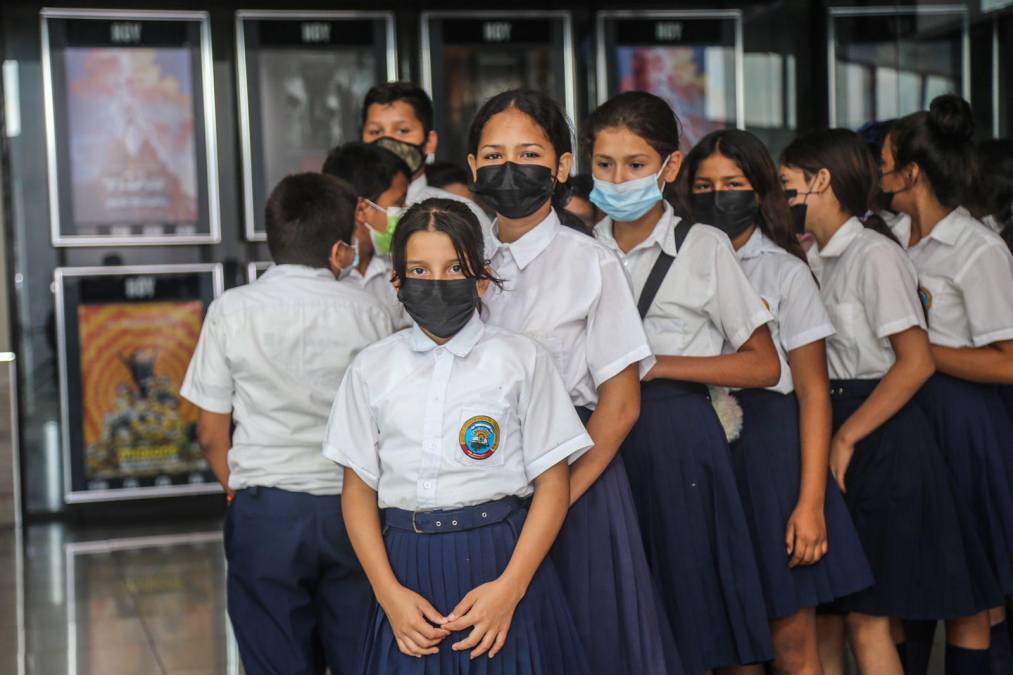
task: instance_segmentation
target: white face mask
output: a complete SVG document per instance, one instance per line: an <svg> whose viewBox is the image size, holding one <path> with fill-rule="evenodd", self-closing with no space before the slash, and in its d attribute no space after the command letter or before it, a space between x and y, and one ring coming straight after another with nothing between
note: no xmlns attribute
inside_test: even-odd
<svg viewBox="0 0 1013 675"><path fill-rule="evenodd" d="M353 259L351 264L347 267L341 269L338 276L338 280L344 280L358 267L360 263L359 244L357 238L356 240L353 235L351 247L353 251Z"/></svg>

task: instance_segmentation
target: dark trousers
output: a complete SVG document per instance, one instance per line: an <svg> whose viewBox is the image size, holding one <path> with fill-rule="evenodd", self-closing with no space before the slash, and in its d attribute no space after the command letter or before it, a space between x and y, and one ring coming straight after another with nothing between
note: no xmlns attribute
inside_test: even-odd
<svg viewBox="0 0 1013 675"><path fill-rule="evenodd" d="M224 539L228 566L228 610L247 675L320 675L327 666L333 675L352 675L356 668L372 598L370 587L353 551L342 518L340 496L320 496L261 487L238 491L226 514Z"/></svg>

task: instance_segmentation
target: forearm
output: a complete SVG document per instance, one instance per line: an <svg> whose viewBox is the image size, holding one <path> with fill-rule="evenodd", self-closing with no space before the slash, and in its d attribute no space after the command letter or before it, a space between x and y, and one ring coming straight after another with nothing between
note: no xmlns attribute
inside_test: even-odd
<svg viewBox="0 0 1013 675"><path fill-rule="evenodd" d="M832 420L829 394L825 388L820 391L799 391L797 395L799 403L801 455L801 477L799 497L799 503L822 509L824 502L827 478Z"/></svg>
<svg viewBox="0 0 1013 675"><path fill-rule="evenodd" d="M657 356L656 374L662 378L719 386L741 388L759 388L771 386L777 382L777 375L771 376L770 364L755 352L738 352L730 354L708 357Z"/></svg>
<svg viewBox="0 0 1013 675"><path fill-rule="evenodd" d="M343 517L350 541L381 606L391 590L400 586L389 562L382 535L376 493L353 470L345 468L341 501Z"/></svg>
<svg viewBox="0 0 1013 675"><path fill-rule="evenodd" d="M228 494L233 493L229 486L230 472L228 462L228 453L231 447L231 416L227 414L209 412L202 409L198 414L198 443L210 469Z"/></svg>
<svg viewBox="0 0 1013 675"><path fill-rule="evenodd" d="M1013 384L1013 353L1008 349L1002 349L991 346L976 348L955 348L932 345L931 349L936 366L939 371L948 375L969 381L990 384Z"/></svg>
<svg viewBox="0 0 1013 675"><path fill-rule="evenodd" d="M522 597L555 540L564 521L569 507L569 471L565 460L541 474L535 481L535 490L529 511L511 558L501 578L517 589Z"/></svg>
<svg viewBox="0 0 1013 675"><path fill-rule="evenodd" d="M887 421L907 404L933 372L932 366L909 360L898 359L866 400L842 426L837 433L850 444L857 444Z"/></svg>

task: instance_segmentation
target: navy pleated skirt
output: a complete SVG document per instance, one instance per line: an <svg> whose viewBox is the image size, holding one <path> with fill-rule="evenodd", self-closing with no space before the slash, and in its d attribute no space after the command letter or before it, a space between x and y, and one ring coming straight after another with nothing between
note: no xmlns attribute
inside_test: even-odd
<svg viewBox="0 0 1013 675"><path fill-rule="evenodd" d="M708 669L766 661L773 657L767 612L748 527L735 479L730 450L723 430L705 391L663 380L645 384L642 389L641 416L621 449L627 466L651 567L662 590L665 605L686 672L696 674Z"/></svg>
<svg viewBox="0 0 1013 675"><path fill-rule="evenodd" d="M551 555L557 569L593 673L599 675L634 673L641 675L682 675L683 671L670 628L667 622L656 583L650 573L623 460L618 455L593 485L571 508ZM591 411L579 407L578 412L586 425ZM696 671L685 670L686 675L696 675Z"/></svg>
<svg viewBox="0 0 1013 675"><path fill-rule="evenodd" d="M956 496L976 524L978 534L1004 594L1013 596L1013 426L998 389L993 386L979 384L937 373L929 380L916 397L916 401L923 407L935 430L953 482Z"/></svg>
<svg viewBox="0 0 1013 675"><path fill-rule="evenodd" d="M419 658L405 655L399 650L390 625L381 607L374 602L360 669L361 675L587 675L590 671L553 564L547 559L540 567L515 612L507 640L501 652L491 659L485 656L470 660L468 651L454 652L450 646L468 637L469 631L455 632L442 640L438 654ZM526 510L520 508L501 522L471 530L438 534L420 534L396 528L386 528L384 539L390 563L400 583L423 596L443 615L447 615L469 591L500 576L509 562L526 516Z"/></svg>
<svg viewBox="0 0 1013 675"><path fill-rule="evenodd" d="M965 513L957 504L946 466L931 424L921 407L911 402L857 445L845 477L845 500L876 580L876 585L832 603L835 610L916 620L948 619L971 615L991 606L999 599L999 591L981 544ZM831 381L834 432L865 402L879 380Z"/></svg>
<svg viewBox="0 0 1013 675"><path fill-rule="evenodd" d="M798 502L801 476L801 449L799 429L799 408L796 396L763 389L748 389L734 393L744 413L741 437L731 445L736 477L751 535L769 617L773 619L791 616L803 608L812 608L871 586L874 580L852 520L837 485L828 473L824 506L824 516L829 544L827 554L814 565L789 568L790 555L786 553L785 536L787 524Z"/></svg>

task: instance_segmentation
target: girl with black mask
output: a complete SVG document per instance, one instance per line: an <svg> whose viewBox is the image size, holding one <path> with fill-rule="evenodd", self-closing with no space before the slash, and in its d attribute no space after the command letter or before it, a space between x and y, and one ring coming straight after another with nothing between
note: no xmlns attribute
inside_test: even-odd
<svg viewBox="0 0 1013 675"><path fill-rule="evenodd" d="M553 195L561 195L573 161L570 124L556 103L539 92L515 89L495 96L481 107L469 131L469 160L475 191L497 212L490 265L504 287L490 289L484 298L489 323L525 334L541 342L551 354L596 445L572 465L570 479L571 510L552 554L559 571L594 675L622 673L665 675L682 672L648 567L624 464L616 452L639 414L639 372L649 369L653 360L621 262L593 238L562 226L553 207Z"/></svg>

